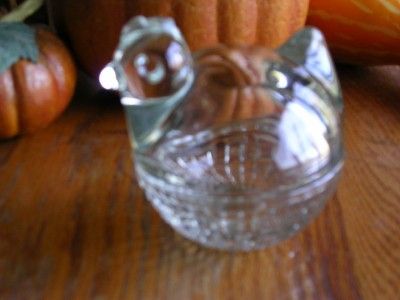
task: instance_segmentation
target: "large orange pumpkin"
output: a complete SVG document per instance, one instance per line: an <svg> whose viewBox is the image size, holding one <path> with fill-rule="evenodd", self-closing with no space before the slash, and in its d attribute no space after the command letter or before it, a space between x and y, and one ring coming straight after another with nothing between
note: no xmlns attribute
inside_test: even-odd
<svg viewBox="0 0 400 300"><path fill-rule="evenodd" d="M194 50L220 42L231 44L258 44L271 47L277 46L287 39L290 35L304 25L307 13L309 0L168 0L53 0L52 3L55 20L66 32L79 61L87 71L94 75L109 61L117 43L122 26L130 18L135 15L156 16L173 16L183 32L190 46Z"/></svg>
<svg viewBox="0 0 400 300"><path fill-rule="evenodd" d="M310 0L310 9L307 23L319 27L325 34L329 45L335 57L342 62L370 64L400 64L400 0Z"/></svg>
<svg viewBox="0 0 400 300"><path fill-rule="evenodd" d="M15 136L22 133L32 132L46 126L62 113L71 99L74 91L76 80L76 71L74 63L68 51L59 39L49 31L45 29L37 29L36 38L39 48L40 53L38 62L34 63L23 59L20 60L4 72L0 74L0 138L7 138Z"/></svg>

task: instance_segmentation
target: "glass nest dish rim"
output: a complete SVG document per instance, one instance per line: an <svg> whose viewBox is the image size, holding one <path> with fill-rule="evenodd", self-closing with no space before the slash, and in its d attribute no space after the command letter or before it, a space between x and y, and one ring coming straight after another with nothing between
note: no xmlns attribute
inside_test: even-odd
<svg viewBox="0 0 400 300"><path fill-rule="evenodd" d="M239 202L255 200L261 197L267 199L280 199L284 198L289 199L304 194L327 184L339 176L342 170L344 163L344 152L342 144L337 147L336 151L332 153L326 164L302 178L302 180L290 185L280 185L276 188L267 188L263 189L257 188L247 188L231 191L222 191L214 192L207 189L203 186L199 186L195 180L185 182L183 186L164 179L176 176L180 177L181 175L171 170L166 170L162 165L158 159L150 158L137 151L134 155L134 160L140 159L142 164L135 163L135 167L138 179L143 188L146 189L146 183L142 182L140 168L143 168L143 162L156 170L158 174L150 179L153 188L155 186L165 193L172 193L181 195L193 199L203 197L207 202L207 196L223 198L227 197L229 198L236 197Z"/></svg>

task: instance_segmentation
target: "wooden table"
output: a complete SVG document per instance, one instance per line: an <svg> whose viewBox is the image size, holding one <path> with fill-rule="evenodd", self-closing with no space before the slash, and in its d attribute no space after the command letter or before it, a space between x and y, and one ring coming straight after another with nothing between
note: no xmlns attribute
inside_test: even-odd
<svg viewBox="0 0 400 300"><path fill-rule="evenodd" d="M250 253L228 253L204 249L178 236L159 217L144 198L134 179L123 113L117 99L105 94L93 94L88 87L81 88L74 102L63 116L49 128L34 135L0 143L0 299L359 299L400 299L400 67L368 68L341 67L340 71L346 103L344 125L347 159L339 190L316 221L295 237L267 250Z"/></svg>

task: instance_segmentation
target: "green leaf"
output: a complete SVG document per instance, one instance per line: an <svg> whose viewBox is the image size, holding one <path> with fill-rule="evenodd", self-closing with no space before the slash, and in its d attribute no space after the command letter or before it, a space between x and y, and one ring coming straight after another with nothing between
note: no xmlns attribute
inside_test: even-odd
<svg viewBox="0 0 400 300"><path fill-rule="evenodd" d="M27 25L17 22L7 22L1 23L0 21L0 74L2 73L10 67L15 63L21 59L26 59L35 62L37 62L39 55L39 51L38 46L36 41L36 37L35 30Z"/></svg>

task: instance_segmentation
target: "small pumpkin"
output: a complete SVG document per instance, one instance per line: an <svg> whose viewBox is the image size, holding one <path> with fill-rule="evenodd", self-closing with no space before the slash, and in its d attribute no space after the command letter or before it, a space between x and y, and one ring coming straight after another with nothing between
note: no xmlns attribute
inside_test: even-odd
<svg viewBox="0 0 400 300"><path fill-rule="evenodd" d="M131 17L139 15L152 16L168 16L173 17L185 36L191 49L195 50L218 43L233 44L238 45L242 44L251 45L256 44L271 47L275 47L284 42L287 38L304 25L307 13L309 0L238 0L232 1L218 0L114 0L51 0L51 5L55 21L67 34L72 47L85 70L96 76L101 69L111 58L113 50L117 44L121 28Z"/></svg>
<svg viewBox="0 0 400 300"><path fill-rule="evenodd" d="M0 23L0 40L3 32L3 39L13 31L20 35L12 37L8 43L1 43L0 63L0 138L9 138L24 133L32 132L46 126L62 113L71 99L73 94L76 82L76 68L68 51L63 44L55 35L45 28L32 28L22 23ZM17 41L22 44L14 49L9 45L12 40ZM13 62L9 65L3 66L11 58ZM27 37L32 33L33 38L31 43ZM37 62L30 61L36 57Z"/></svg>
<svg viewBox="0 0 400 300"><path fill-rule="evenodd" d="M337 0L333 1L321 0L310 0L310 7L307 23L311 25L319 27L324 33L335 58L340 61L348 63L371 64L400 64L400 1L396 0Z"/></svg>

